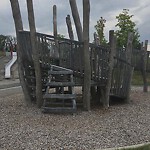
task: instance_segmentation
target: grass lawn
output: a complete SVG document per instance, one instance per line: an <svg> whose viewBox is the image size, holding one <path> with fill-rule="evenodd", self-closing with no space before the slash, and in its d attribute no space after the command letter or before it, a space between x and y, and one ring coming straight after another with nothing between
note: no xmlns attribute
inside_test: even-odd
<svg viewBox="0 0 150 150"><path fill-rule="evenodd" d="M131 146L123 148L117 148L119 149L115 148L117 149L111 149L114 150L150 150L150 144L149 143L147 144L143 144L135 146L137 145L133 146ZM109 150L111 150L110 148Z"/></svg>
<svg viewBox="0 0 150 150"><path fill-rule="evenodd" d="M4 56L4 52L0 51L0 57L3 56Z"/></svg>
<svg viewBox="0 0 150 150"><path fill-rule="evenodd" d="M137 148L133 148L121 149L119 150L150 150L150 145L144 145L146 146L142 146Z"/></svg>
<svg viewBox="0 0 150 150"><path fill-rule="evenodd" d="M141 72L139 71L134 71L132 79L132 85L143 85L143 81ZM148 84L150 87L150 73L147 73L147 78Z"/></svg>

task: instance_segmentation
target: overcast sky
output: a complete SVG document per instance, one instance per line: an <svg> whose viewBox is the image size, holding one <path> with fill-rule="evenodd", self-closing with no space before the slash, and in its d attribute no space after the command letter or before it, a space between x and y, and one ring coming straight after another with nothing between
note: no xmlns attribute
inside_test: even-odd
<svg viewBox="0 0 150 150"><path fill-rule="evenodd" d="M90 25L90 39L92 40L93 36L92 36L95 31L94 26L101 16L106 19L105 36L107 39L108 37L109 30L114 30L118 29L115 26L117 22L118 21L114 18L120 13L121 13L124 8L128 9L130 10L130 14L134 14L133 20L136 24L141 37L140 38L141 41L148 40L150 41L150 0L91 0L91 4ZM53 18L52 13L52 9L53 5L57 5L58 20L58 33L65 35L66 38L68 38L67 29L65 21L67 14L71 14L70 6L69 4L69 0L33 0L34 4L35 18L36 22L37 32L42 32L47 34L51 34L52 32L53 27L52 18ZM14 23L13 21L11 9L9 0L0 0L0 34L7 35L15 35ZM28 30L28 21L27 17L26 0L19 0L19 2L25 31L26 30ZM77 0L77 3L82 23L82 0ZM75 30L74 25L73 25L74 33L75 34ZM73 20L72 19L72 24L73 24Z"/></svg>

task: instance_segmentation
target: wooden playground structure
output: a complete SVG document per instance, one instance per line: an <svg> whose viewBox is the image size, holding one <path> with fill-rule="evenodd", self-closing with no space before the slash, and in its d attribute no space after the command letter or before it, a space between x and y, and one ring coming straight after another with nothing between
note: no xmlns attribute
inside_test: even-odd
<svg viewBox="0 0 150 150"><path fill-rule="evenodd" d="M71 6L72 14L75 24L78 38L78 42L74 40L69 14L66 19L70 39L58 38L57 25L56 5L53 6L53 12L54 36L48 35L41 33L37 33L35 24L32 0L27 0L28 16L30 31L24 31L18 1L11 0L11 3L14 20L15 22L16 32L18 43L18 63L20 79L25 98L25 102L29 105L33 102L37 103L38 108L42 106L44 112L76 112L79 103L77 100L78 95L74 91L74 87L82 87L82 99L79 104L86 110L90 110L90 104L95 102L102 103L104 107L109 108L109 97L112 96L118 97L124 99L129 103L129 96L133 67L131 63L132 55L132 48L133 34L129 32L126 49L122 49L118 50L116 47L116 38L112 29L109 33L109 42L106 47L96 43L89 43L89 31L90 9L90 0L83 0L83 31L80 18L75 0L69 0Z"/></svg>
<svg viewBox="0 0 150 150"><path fill-rule="evenodd" d="M41 79L43 96L44 101L43 106L44 111L53 112L75 112L78 104L76 101L76 93L74 93L74 86L83 86L84 74L84 67L82 50L83 46L83 42L74 41L67 39L61 38L57 39L57 45L54 37L46 34L37 33L36 35L38 48L39 52L39 58L42 75ZM98 97L93 96L93 100L91 96L91 103L95 98L105 104L106 89L108 85L109 80L111 80L110 89L108 95L111 96L115 96L124 99L128 99L131 79L133 68L129 61L128 55L130 49L126 50L119 50L111 55L111 46L105 46L90 44L89 50L90 54L91 76L91 86L94 90L94 94ZM21 50L23 54L23 62L24 76L28 91L32 100L36 102L36 85L34 65L33 61L32 52L32 48L30 38L30 32L24 31L20 31L19 34L20 34ZM108 75L112 65L111 79Z"/></svg>

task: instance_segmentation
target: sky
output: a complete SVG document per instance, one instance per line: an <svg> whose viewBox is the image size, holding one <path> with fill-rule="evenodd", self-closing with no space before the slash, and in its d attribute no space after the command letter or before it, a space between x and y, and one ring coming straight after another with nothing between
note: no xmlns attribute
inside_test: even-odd
<svg viewBox="0 0 150 150"><path fill-rule="evenodd" d="M91 7L90 14L90 41L94 40L93 39L93 34L95 31L94 25L95 27L97 20L99 20L101 16L102 17L106 19L105 27L105 31L104 33L107 40L108 38L109 30L116 30L118 29L114 26L117 24L116 16L120 13L121 13L123 9L130 9L129 14L134 15L132 19L136 24L136 28L137 26L140 36L140 41L142 42L146 40L150 40L150 0L90 0ZM72 19L73 31L76 39L76 32L71 13L70 5L69 4L69 0L33 0L35 17L36 27L37 32L41 32L47 34L52 34L53 32L53 13L52 15L53 9L53 5L57 5L57 11L58 33L64 35L68 39L68 35L66 23L65 19L68 14L70 14ZM0 0L0 34L7 35L15 36L15 29L12 14L11 8L9 0ZM29 30L28 24L28 20L26 4L26 0L19 0L20 7L24 28L24 30ZM81 19L81 24L82 22L82 13L83 9L82 4L82 0L76 0L79 11L79 12Z"/></svg>

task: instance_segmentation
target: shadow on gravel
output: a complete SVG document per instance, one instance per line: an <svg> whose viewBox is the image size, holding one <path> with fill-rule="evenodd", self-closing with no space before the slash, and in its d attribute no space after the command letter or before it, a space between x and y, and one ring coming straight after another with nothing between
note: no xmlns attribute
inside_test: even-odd
<svg viewBox="0 0 150 150"><path fill-rule="evenodd" d="M118 97L114 96L110 96L110 105L121 105L125 104L125 99Z"/></svg>

